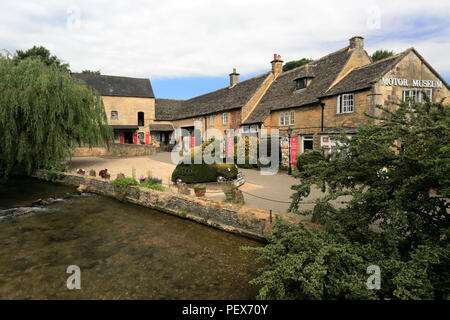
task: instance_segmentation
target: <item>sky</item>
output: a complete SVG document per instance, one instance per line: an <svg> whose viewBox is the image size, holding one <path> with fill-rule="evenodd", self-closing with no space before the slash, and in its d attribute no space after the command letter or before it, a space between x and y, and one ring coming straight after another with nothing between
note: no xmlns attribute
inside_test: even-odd
<svg viewBox="0 0 450 320"><path fill-rule="evenodd" d="M85 70L100 70L102 74L146 78L150 79L157 98L185 99L227 86L232 69L236 68L241 81L270 70L274 52L279 54L285 62L306 57L316 59L348 45L348 39L356 35L365 37L365 48L370 55L377 49L388 49L398 53L413 46L450 84L450 1L435 0L357 1L232 0L220 1L211 0L117 1L75 1L53 0L42 1L0 0L0 49L13 53L18 49L25 50L35 45L43 45L64 62L68 62L73 73Z"/></svg>

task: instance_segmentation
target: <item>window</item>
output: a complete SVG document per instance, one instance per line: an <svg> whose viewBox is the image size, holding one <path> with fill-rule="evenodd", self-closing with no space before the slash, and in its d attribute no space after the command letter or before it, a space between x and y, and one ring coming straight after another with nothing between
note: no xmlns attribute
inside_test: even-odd
<svg viewBox="0 0 450 320"><path fill-rule="evenodd" d="M211 115L210 114L209 121L210 126L214 126L214 117L215 116Z"/></svg>
<svg viewBox="0 0 450 320"><path fill-rule="evenodd" d="M138 126L144 126L144 112L138 112Z"/></svg>
<svg viewBox="0 0 450 320"><path fill-rule="evenodd" d="M424 93L428 98L428 99L432 100L432 89L420 89L422 90L414 89L405 89L407 90L403 90L403 101L407 101L409 100L415 102L421 102L425 101L424 96L423 98Z"/></svg>
<svg viewBox="0 0 450 320"><path fill-rule="evenodd" d="M222 114L222 121L223 125L227 125L228 123L228 113L226 112Z"/></svg>
<svg viewBox="0 0 450 320"><path fill-rule="evenodd" d="M295 113L294 111L289 111L291 112L280 112L279 117L279 126L283 126L294 125L295 121L294 117Z"/></svg>
<svg viewBox="0 0 450 320"><path fill-rule="evenodd" d="M138 140L143 141L144 139L144 132L139 132L138 135Z"/></svg>
<svg viewBox="0 0 450 320"><path fill-rule="evenodd" d="M302 78L296 79L296 90L303 89L307 87L307 78L306 77Z"/></svg>
<svg viewBox="0 0 450 320"><path fill-rule="evenodd" d="M249 133L249 126L243 126L242 128L242 132L245 133Z"/></svg>
<svg viewBox="0 0 450 320"><path fill-rule="evenodd" d="M251 134L252 133L257 133L258 131L258 125L251 125L249 130Z"/></svg>
<svg viewBox="0 0 450 320"><path fill-rule="evenodd" d="M354 112L354 95L353 93L351 94L343 94L338 96L337 99L337 114L350 113Z"/></svg>
<svg viewBox="0 0 450 320"><path fill-rule="evenodd" d="M118 120L118 111L111 111L111 120Z"/></svg>

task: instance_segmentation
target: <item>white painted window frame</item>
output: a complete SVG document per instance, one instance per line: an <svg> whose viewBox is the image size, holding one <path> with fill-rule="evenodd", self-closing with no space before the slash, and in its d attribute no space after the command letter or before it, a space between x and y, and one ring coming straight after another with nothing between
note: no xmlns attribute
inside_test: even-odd
<svg viewBox="0 0 450 320"><path fill-rule="evenodd" d="M224 125L228 125L228 119L229 121L228 116L228 112L224 112L223 114L222 112L222 124Z"/></svg>
<svg viewBox="0 0 450 320"><path fill-rule="evenodd" d="M353 113L355 109L355 106L354 93L349 93L347 94L342 94L337 97L336 106L336 113L338 114L342 114Z"/></svg>

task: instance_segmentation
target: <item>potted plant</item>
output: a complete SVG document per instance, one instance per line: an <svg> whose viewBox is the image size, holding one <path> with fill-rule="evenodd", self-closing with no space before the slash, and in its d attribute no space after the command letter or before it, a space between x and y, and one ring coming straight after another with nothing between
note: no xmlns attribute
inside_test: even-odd
<svg viewBox="0 0 450 320"><path fill-rule="evenodd" d="M221 184L222 189L226 197L225 201L231 201L233 197L233 191L235 188L234 182L229 180L227 181L223 181Z"/></svg>
<svg viewBox="0 0 450 320"><path fill-rule="evenodd" d="M84 175L85 175L85 171L86 172L84 169L81 168L77 170L77 174Z"/></svg>
<svg viewBox="0 0 450 320"><path fill-rule="evenodd" d="M89 172L89 175L95 177L96 175L96 171L93 169L92 168Z"/></svg>
<svg viewBox="0 0 450 320"><path fill-rule="evenodd" d="M196 184L194 187L194 191L197 197L201 197L205 195L206 191L206 185L204 184Z"/></svg>

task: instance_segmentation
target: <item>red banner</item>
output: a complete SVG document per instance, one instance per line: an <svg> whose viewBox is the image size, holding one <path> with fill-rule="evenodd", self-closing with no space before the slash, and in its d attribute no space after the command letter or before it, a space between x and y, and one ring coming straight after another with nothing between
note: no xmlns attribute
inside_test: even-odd
<svg viewBox="0 0 450 320"><path fill-rule="evenodd" d="M147 132L145 134L145 144L148 145L150 141L150 134L151 133Z"/></svg>
<svg viewBox="0 0 450 320"><path fill-rule="evenodd" d="M119 136L120 144L124 144L124 133L119 133Z"/></svg>
<svg viewBox="0 0 450 320"><path fill-rule="evenodd" d="M191 148L195 147L195 136L191 136Z"/></svg>
<svg viewBox="0 0 450 320"><path fill-rule="evenodd" d="M133 142L134 144L138 144L138 135L136 131L133 135Z"/></svg>
<svg viewBox="0 0 450 320"><path fill-rule="evenodd" d="M291 137L291 164L295 164L296 163L297 151L298 153L297 146L297 137Z"/></svg>
<svg viewBox="0 0 450 320"><path fill-rule="evenodd" d="M231 158L233 156L234 146L234 141L233 137L228 137L227 140L227 158Z"/></svg>

